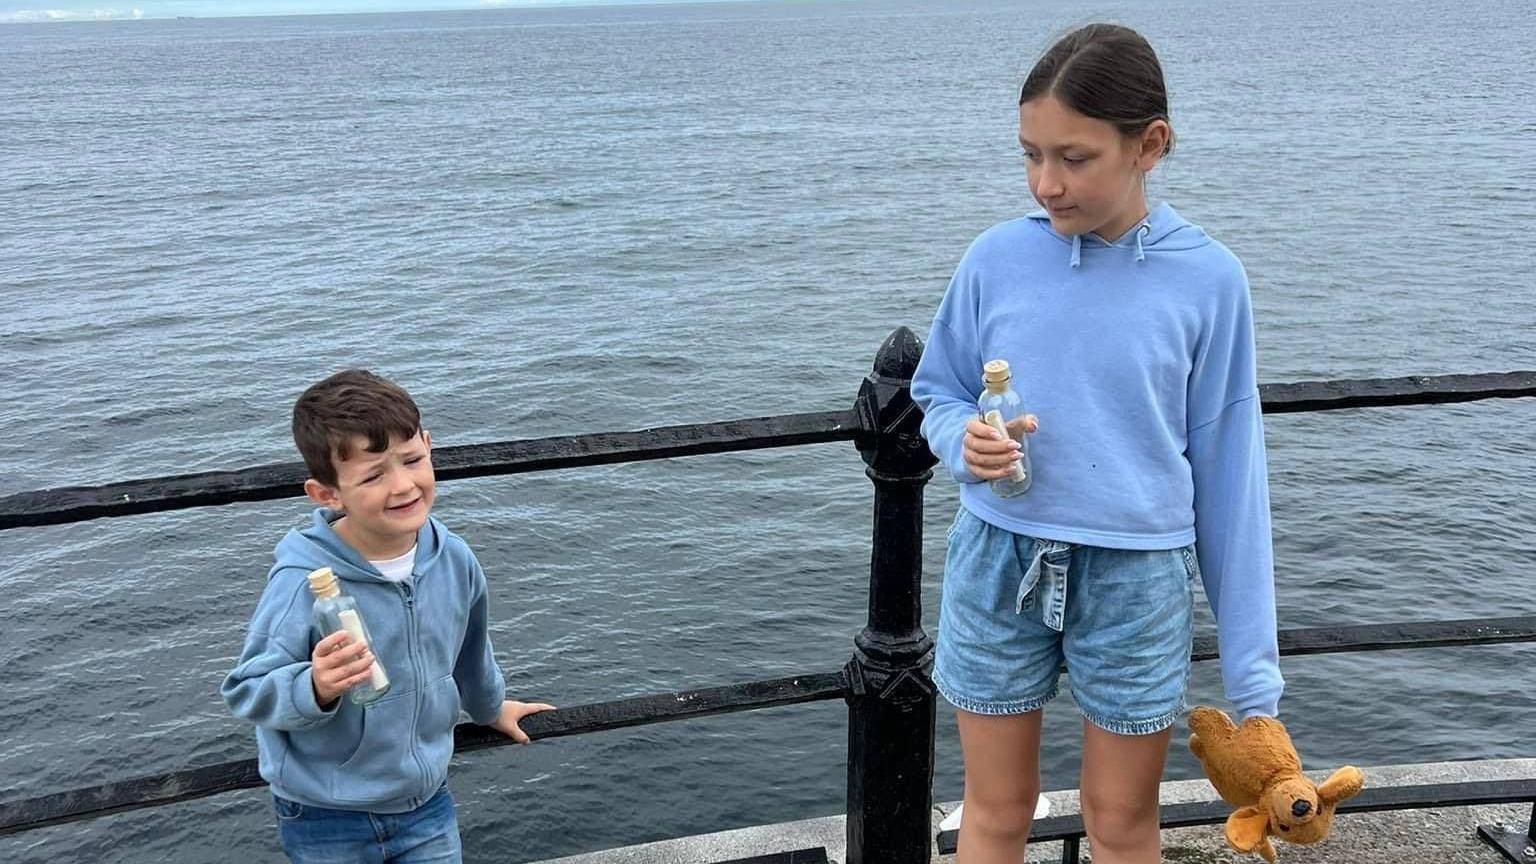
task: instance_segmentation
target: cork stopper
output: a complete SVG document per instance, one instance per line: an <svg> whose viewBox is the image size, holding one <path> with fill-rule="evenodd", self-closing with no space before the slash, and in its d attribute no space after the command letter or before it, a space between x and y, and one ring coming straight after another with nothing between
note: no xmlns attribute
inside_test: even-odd
<svg viewBox="0 0 1536 864"><path fill-rule="evenodd" d="M324 598L337 596L339 592L334 574L330 567L322 567L309 573L307 577L312 591L316 598Z"/></svg>
<svg viewBox="0 0 1536 864"><path fill-rule="evenodd" d="M1007 360L997 359L984 364L983 384L989 392L999 393L1007 389L1011 380L1011 371Z"/></svg>

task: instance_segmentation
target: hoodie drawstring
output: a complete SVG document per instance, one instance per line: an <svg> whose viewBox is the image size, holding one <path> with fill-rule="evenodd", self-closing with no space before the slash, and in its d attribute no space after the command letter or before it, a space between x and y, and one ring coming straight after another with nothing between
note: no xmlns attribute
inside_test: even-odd
<svg viewBox="0 0 1536 864"><path fill-rule="evenodd" d="M1177 214L1165 205L1159 205L1159 208L1152 210L1134 229L1134 261L1143 263L1147 257L1146 247L1148 243L1158 242L1183 227L1193 227L1197 233L1198 228L1178 219ZM1070 267L1075 270L1081 268L1083 249L1083 234L1071 234L1070 239L1071 250L1070 257ZM1164 209L1169 213L1168 230L1159 234L1158 240L1148 241L1152 231L1152 222ZM1113 243L1095 235L1093 239L1103 246L1123 249L1127 248L1124 234L1120 234ZM1029 214L1030 218L1040 220L1050 230L1048 213L1042 209ZM1060 239L1068 239L1063 235L1052 231Z"/></svg>

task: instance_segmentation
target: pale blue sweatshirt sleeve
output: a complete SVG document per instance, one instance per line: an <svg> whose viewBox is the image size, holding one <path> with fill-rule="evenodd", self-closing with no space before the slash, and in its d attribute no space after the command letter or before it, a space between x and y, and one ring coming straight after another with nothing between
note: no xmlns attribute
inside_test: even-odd
<svg viewBox="0 0 1536 864"><path fill-rule="evenodd" d="M495 660L489 633L489 602L487 580L477 560L471 555L474 596L462 644L453 675L459 691L462 705L476 723L488 726L498 718L505 695L506 687L503 674Z"/></svg>
<svg viewBox="0 0 1536 864"><path fill-rule="evenodd" d="M921 432L933 453L959 483L982 483L964 465L962 453L965 425L977 415L977 400L980 394L982 369L975 303L975 274L972 264L974 245L960 263L941 303L911 385L911 395L924 412Z"/></svg>
<svg viewBox="0 0 1536 864"><path fill-rule="evenodd" d="M221 685L222 696L233 714L265 728L289 731L321 725L335 718L340 700L329 710L322 710L316 702L312 681L309 606L298 601L307 594L307 589L278 573L269 581L252 617L240 659Z"/></svg>
<svg viewBox="0 0 1536 864"><path fill-rule="evenodd" d="M1235 285L1220 301L1213 325L1198 349L1189 384L1187 455L1193 474L1197 553L1206 594L1217 622L1222 677L1226 697L1242 716L1276 716L1283 685L1278 659L1271 523L1263 426L1257 384L1251 305L1247 283L1239 266Z"/></svg>

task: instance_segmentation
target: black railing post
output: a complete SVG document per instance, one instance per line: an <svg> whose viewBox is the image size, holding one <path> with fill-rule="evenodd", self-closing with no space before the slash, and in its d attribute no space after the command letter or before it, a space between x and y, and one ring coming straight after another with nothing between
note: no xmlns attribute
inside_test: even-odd
<svg viewBox="0 0 1536 864"><path fill-rule="evenodd" d="M920 437L921 411L910 397L910 383L923 347L917 336L903 326L886 338L860 391L857 406L862 432L855 439L874 486L873 523L868 624L855 638L855 653L847 668L850 681L847 864L928 864L931 850L931 794L934 760L935 691L928 674L934 645L921 626L921 575L923 492L935 460Z"/></svg>

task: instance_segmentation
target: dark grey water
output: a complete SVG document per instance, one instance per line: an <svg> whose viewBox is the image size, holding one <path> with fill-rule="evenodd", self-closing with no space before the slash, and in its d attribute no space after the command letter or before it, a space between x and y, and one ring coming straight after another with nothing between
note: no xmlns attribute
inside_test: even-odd
<svg viewBox="0 0 1536 864"><path fill-rule="evenodd" d="M0 27L0 492L291 460L286 414L301 387L343 364L369 365L415 392L438 442L452 444L836 408L849 404L881 338L901 323L925 331L953 264L976 232L1029 206L1013 128L1014 87L1036 53L1068 26L1107 16L1145 29L1165 58L1181 142L1153 189L1231 245L1251 272L1264 381L1536 368L1533 16L1524 0L1478 3L1174 2L1035 3L890 0ZM830 446L445 484L437 512L475 545L493 580L498 651L515 693L566 704L840 667L863 620L871 494L852 446ZM0 533L0 800L247 756L255 745L217 698L277 539L306 509L291 500ZM1536 405L1507 403L1272 418L1268 426L1284 626L1515 614L1529 610L1536 508L1528 443ZM834 703L550 742L462 758L452 773L471 862L513 861L843 809L844 707ZM1525 755L1533 649L1500 647L1292 660L1285 710L1305 756L1316 765ZM280 861L269 807L256 791L0 839L0 861ZM1048 713L1047 786L1075 786L1077 719L1065 703ZM930 492L926 620L933 622L952 487L938 479ZM941 712L937 798L958 797L961 767L950 716ZM1219 699L1214 667L1199 669L1191 699ZM1190 777L1196 766L1177 749L1169 776Z"/></svg>

